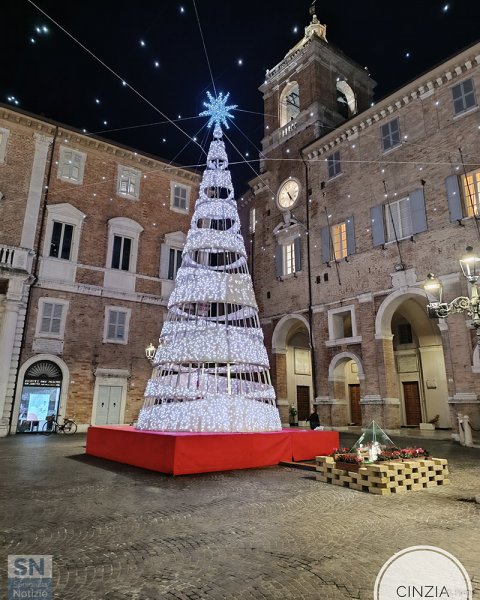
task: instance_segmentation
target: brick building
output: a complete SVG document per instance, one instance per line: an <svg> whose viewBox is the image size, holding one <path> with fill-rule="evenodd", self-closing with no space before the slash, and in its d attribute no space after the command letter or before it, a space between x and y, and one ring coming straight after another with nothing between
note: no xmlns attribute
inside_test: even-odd
<svg viewBox="0 0 480 600"><path fill-rule="evenodd" d="M326 41L326 29L314 15L303 39L270 71L260 89L266 103L261 175L250 182L250 192L243 198L250 212L251 266L267 345L271 353L273 377L283 421L288 421L288 405L297 405L299 420L305 419L314 401L324 424L368 423L373 417L389 428L417 424L437 418L441 427L456 427L455 413L469 414L474 427L480 427L480 359L474 331L465 313L442 320L428 319L422 282L431 271L443 280L445 301L467 294L467 284L460 271L458 259L469 245L480 251L479 207L480 199L480 167L479 144L480 44L467 49L374 105L371 100L375 84L368 72Z"/></svg>
<svg viewBox="0 0 480 600"><path fill-rule="evenodd" d="M82 430L89 424L132 422L136 418L151 369L143 349L158 337L197 195L199 176L195 173L133 150L5 106L0 106L0 435L41 429L47 414L74 416Z"/></svg>

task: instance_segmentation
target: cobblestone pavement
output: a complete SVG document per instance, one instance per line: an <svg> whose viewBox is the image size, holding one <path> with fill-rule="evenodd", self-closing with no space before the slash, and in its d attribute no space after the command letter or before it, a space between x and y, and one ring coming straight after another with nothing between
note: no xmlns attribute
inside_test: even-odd
<svg viewBox="0 0 480 600"><path fill-rule="evenodd" d="M451 485L392 497L375 496L316 482L311 472L281 467L174 478L84 456L85 436L66 437L18 436L0 440L0 569L3 581L0 585L0 598L5 597L6 555L11 554L53 554L55 598L80 600L233 599L274 599L371 600L374 581L381 566L394 553L409 546L423 544L442 547L461 560L474 582L474 598L480 598L480 506L471 501L480 491L480 450L462 448L447 441L428 441L432 455L448 458L451 468ZM350 434L342 434L342 444L349 445L355 438Z"/></svg>

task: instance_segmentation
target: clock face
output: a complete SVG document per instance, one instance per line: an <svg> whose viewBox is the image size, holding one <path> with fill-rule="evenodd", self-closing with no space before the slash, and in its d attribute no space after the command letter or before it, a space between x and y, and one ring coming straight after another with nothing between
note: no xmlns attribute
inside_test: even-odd
<svg viewBox="0 0 480 600"><path fill-rule="evenodd" d="M286 210L291 208L297 201L299 196L300 188L298 181L294 179L289 179L282 184L279 190L277 198L278 205L281 209Z"/></svg>

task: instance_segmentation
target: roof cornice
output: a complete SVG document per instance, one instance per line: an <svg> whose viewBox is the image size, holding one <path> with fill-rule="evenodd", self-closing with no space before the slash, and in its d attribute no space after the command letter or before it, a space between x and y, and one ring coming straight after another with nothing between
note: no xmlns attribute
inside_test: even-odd
<svg viewBox="0 0 480 600"><path fill-rule="evenodd" d="M96 136L83 134L76 130L54 122L42 119L26 112L16 110L4 105L0 105L0 119L14 123L31 129L33 133L42 134L48 136L56 136L60 142L64 140L68 143L74 143L77 147L88 150L96 150L119 158L128 160L136 165L151 168L163 167L163 170L172 174L195 183L200 181L200 175L191 170L172 164L150 155L119 145Z"/></svg>
<svg viewBox="0 0 480 600"><path fill-rule="evenodd" d="M414 80L380 101L374 106L355 116L333 131L319 138L302 149L302 153L310 159L329 151L337 145L384 119L389 118L401 108L418 98L424 99L445 85L449 85L453 80L461 77L477 65L480 65L480 43L477 43L446 61L437 67Z"/></svg>

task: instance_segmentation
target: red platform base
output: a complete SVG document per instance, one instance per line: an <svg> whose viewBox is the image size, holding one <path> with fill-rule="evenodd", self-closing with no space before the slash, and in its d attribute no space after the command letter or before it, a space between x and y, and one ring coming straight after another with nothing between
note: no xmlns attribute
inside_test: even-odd
<svg viewBox="0 0 480 600"><path fill-rule="evenodd" d="M283 461L295 461L312 459L316 456L330 454L334 449L339 447L339 433L331 431L316 431L285 429L279 432L253 433L207 433L161 432L139 431L129 426L93 426L88 428L86 454L163 473L177 475L252 468L276 465Z"/></svg>

